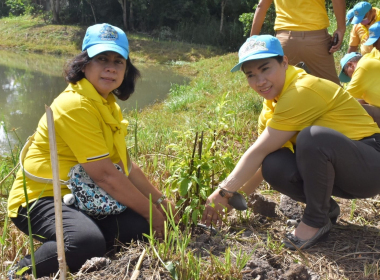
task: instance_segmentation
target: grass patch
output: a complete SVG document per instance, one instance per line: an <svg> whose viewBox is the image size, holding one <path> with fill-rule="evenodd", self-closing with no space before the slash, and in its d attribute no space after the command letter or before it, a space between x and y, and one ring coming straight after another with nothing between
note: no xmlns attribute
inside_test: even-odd
<svg viewBox="0 0 380 280"><path fill-rule="evenodd" d="M14 51L43 53L72 56L78 54L81 50L82 40L88 26L56 25L46 24L43 19L37 17L27 16L14 17L0 18L0 36L2 39L0 43L0 49L10 49ZM128 33L127 31L132 56L134 60L139 62L168 63L179 61L193 62L204 58L208 58L223 53L218 48L200 45L174 41L165 41L153 38L147 35Z"/></svg>

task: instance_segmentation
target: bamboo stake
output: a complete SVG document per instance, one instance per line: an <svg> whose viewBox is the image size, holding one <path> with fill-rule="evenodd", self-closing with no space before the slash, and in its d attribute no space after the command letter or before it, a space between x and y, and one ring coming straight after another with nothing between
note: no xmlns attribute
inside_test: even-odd
<svg viewBox="0 0 380 280"><path fill-rule="evenodd" d="M57 150L56 141L55 128L54 123L53 112L49 106L45 105L47 119L49 139L50 153L53 176L54 203L55 207L55 217L57 250L60 276L60 280L65 280L67 275L66 268L66 264L64 248L63 230L62 215L61 185L59 179L59 171Z"/></svg>
<svg viewBox="0 0 380 280"><path fill-rule="evenodd" d="M144 249L141 255L140 256L135 268L135 269L132 275L131 280L136 280L138 277L140 273L140 267L143 259L145 255L146 250Z"/></svg>

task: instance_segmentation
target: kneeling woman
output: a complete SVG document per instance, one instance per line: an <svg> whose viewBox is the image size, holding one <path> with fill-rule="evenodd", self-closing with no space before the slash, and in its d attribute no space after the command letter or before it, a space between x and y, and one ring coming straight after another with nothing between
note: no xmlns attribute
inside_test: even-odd
<svg viewBox="0 0 380 280"><path fill-rule="evenodd" d="M133 93L139 72L130 61L127 35L120 29L108 24L98 24L88 28L83 43L82 52L73 59L66 69L66 80L69 84L65 91L58 96L51 105L54 115L60 175L60 179L67 180L70 169L80 163L86 173L80 172L84 181L89 176L95 183L117 201L128 208L122 212L112 215L105 215L99 220L79 210L73 205L62 205L63 225L66 259L71 273L76 272L88 258L103 256L114 244L116 239L122 243L142 238L142 234L149 232L149 197L151 193L153 201L167 207L172 205L165 200L161 192L150 183L137 165L127 163L125 136L126 132L126 123L122 118L121 110L116 101L115 96L124 101ZM34 177L52 178L50 155L46 115L40 121L33 141L25 157L24 169L31 174L26 179L27 195L33 206L31 213L31 228L33 237L44 244L35 252L36 269L37 277L48 276L58 271L53 192L53 185L36 181ZM23 188L23 175L20 171L10 193L8 204L8 214L19 229L28 235L28 225L26 217L26 200ZM165 217L159 204L153 210L153 228L159 236L163 234ZM31 267L31 258L27 255L9 272L10 280L15 269ZM67 186L61 185L62 195L71 193ZM114 164L118 164L123 172L119 171Z"/></svg>
<svg viewBox="0 0 380 280"><path fill-rule="evenodd" d="M332 82L306 74L303 70L289 65L278 40L270 35L251 36L239 49L239 62L231 71L240 70L245 74L250 87L264 98L263 109L259 118L259 136L255 143L245 152L232 172L218 187L225 191L216 190L208 198L202 220L208 225L220 221L220 216L223 206L228 206L228 194L241 188L246 194L252 193L264 178L275 189L299 201L306 203L304 214L300 223L293 233L288 234L284 241L286 247L294 249L293 244L299 247L308 248L327 236L339 213L339 207L331 196L346 198L367 198L380 193L380 131L377 125L356 100L340 87Z"/></svg>

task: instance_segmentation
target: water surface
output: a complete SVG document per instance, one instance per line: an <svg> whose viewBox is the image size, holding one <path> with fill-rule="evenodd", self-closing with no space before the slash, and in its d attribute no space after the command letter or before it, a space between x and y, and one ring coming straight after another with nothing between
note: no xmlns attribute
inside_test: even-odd
<svg viewBox="0 0 380 280"><path fill-rule="evenodd" d="M16 143L16 137L11 129L15 129L21 140L23 141L35 131L39 120L45 111L44 104L50 105L56 96L64 90L67 85L63 77L63 67L67 60L66 58L45 55L33 54L23 54L6 51L0 51L0 121L4 122L5 127L0 127L0 155L8 151L9 149L6 139L5 128L10 133L11 143ZM136 108L136 104L139 109L153 103L158 100L163 100L167 95L172 84L182 84L188 81L188 79L176 73L169 66L165 66L146 64L134 64L141 71L142 77L137 83L135 93L126 101L118 101L123 111L128 111Z"/></svg>

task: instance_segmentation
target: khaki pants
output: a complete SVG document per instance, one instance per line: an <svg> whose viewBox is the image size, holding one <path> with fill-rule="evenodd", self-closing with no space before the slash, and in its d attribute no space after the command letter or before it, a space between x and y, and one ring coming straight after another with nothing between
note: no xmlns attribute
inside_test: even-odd
<svg viewBox="0 0 380 280"><path fill-rule="evenodd" d="M331 37L326 28L322 30L310 31L290 31L282 30L276 31L276 36L279 40L283 48L285 54L288 58L289 64L294 65L302 61L306 64L312 75L332 81L339 85L340 83L335 67L334 57L333 54L329 54L328 50L331 41Z"/></svg>

